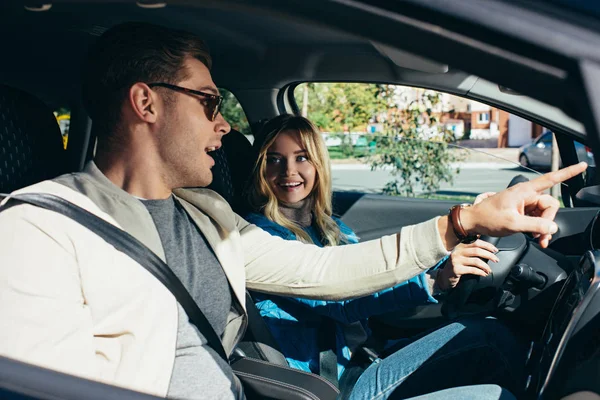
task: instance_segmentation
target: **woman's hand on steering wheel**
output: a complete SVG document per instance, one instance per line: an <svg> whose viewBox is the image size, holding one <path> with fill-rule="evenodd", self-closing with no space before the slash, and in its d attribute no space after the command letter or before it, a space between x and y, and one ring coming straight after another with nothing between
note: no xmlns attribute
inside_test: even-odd
<svg viewBox="0 0 600 400"><path fill-rule="evenodd" d="M484 277L491 273L491 269L488 265L486 261L498 262L499 260L495 254L499 251L494 245L482 240L478 240L470 244L459 244L452 252L446 265L438 273L436 277L436 284L441 291L447 291L454 288L458 283L462 275L472 274Z"/></svg>
<svg viewBox="0 0 600 400"><path fill-rule="evenodd" d="M454 248L444 268L439 271L436 277L436 285L442 291L447 291L456 287L462 275L470 274L482 276L486 276L492 271L483 259L491 260L497 263L498 259L495 255L498 251L496 247L490 243L480 240L470 244L460 244ZM496 194L495 192L485 192L478 195L473 204L477 204L490 197Z"/></svg>

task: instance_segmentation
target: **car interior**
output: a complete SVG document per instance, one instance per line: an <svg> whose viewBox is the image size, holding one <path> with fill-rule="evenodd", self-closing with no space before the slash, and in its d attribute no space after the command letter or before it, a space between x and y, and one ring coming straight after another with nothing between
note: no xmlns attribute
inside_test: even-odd
<svg viewBox="0 0 600 400"><path fill-rule="evenodd" d="M282 113L299 113L293 90L303 82L353 82L397 84L440 91L491 105L546 127L555 133L564 166L578 163L576 141L600 153L600 100L597 96L600 79L600 68L594 60L600 59L600 35L596 17L535 0L521 6L513 1L465 2L422 1L380 2L255 1L254 5L242 0L214 1L49 1L41 2L11 1L0 3L0 27L3 58L0 68L0 193L6 193L61 174L80 171L94 155L93 127L80 99L80 67L89 45L109 27L124 21L144 21L192 31L208 42L214 60L212 74L217 85L230 91L239 102L255 134L266 120ZM600 283L600 188L594 168L560 186L563 206L556 216L559 231L545 250L527 233L500 238L484 238L500 249L499 261L488 278L468 277L437 303L369 318L370 327L382 338L400 338L424 332L452 319L470 315L492 315L515 327L530 345L523 384L528 398L556 399L585 390L598 393L600 296L596 296ZM243 377L247 398L300 399L334 399L339 391L320 376L292 370L249 297L249 328L231 359L235 369ZM363 241L398 232L402 228L446 213L455 201L407 198L352 191L337 191L334 195L334 211ZM154 397L73 377L1 357L0 362L0 398L90 398L145 399ZM233 130L223 138L223 147L213 153L216 163L210 188L220 193L240 215L247 209L243 189L254 161L252 145L242 133ZM70 111L70 125L66 150L53 112L63 107ZM550 31L557 34L555 41L543 41ZM505 187L519 183L518 173ZM513 25L499 23L499 16Z"/></svg>

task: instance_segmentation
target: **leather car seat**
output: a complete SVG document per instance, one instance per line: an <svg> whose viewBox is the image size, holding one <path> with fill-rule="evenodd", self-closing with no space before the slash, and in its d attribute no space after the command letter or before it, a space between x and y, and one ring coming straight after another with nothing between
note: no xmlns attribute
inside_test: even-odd
<svg viewBox="0 0 600 400"><path fill-rule="evenodd" d="M247 203L244 197L244 188L251 174L255 159L251 143L248 140L243 134L238 131L232 129L229 133L222 138L222 147L211 154L215 160L215 165L212 170L213 172L213 180L209 188L220 194L229 202L235 212L241 215L245 214L247 210Z"/></svg>
<svg viewBox="0 0 600 400"><path fill-rule="evenodd" d="M62 136L56 119L51 109L39 99L23 91L4 85L0 85L0 193L9 193L15 190L44 180L53 178L67 172L68 164L66 151L63 146Z"/></svg>

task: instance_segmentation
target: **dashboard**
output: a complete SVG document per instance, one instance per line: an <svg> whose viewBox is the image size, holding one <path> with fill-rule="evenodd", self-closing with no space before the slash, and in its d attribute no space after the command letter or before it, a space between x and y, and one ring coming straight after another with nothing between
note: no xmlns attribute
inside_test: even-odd
<svg viewBox="0 0 600 400"><path fill-rule="evenodd" d="M586 251L580 259L578 265L568 275L556 300L539 341L531 342L527 358L529 373L526 383L526 390L530 398L549 399L560 398L567 394L568 383L581 374L582 366L594 359L600 360L600 224L599 213L592 221L588 230L591 250ZM598 380L596 376L592 375L594 381Z"/></svg>

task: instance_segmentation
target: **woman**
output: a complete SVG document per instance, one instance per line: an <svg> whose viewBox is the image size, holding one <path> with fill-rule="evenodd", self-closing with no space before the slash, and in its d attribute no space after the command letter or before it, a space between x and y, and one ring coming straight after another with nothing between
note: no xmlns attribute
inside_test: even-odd
<svg viewBox="0 0 600 400"><path fill-rule="evenodd" d="M455 287L462 274L470 273L485 277L490 271L489 266L478 257L497 262L496 248L490 244L479 240L471 245L459 245L450 257L450 261L442 260L428 272L417 276L397 286L367 297L340 302L291 298L253 293L257 307L273 333L291 367L324 375L323 354L332 347L337 357L337 370L328 378L344 383L343 373L353 354L360 350L370 334L365 321L368 317L408 307L437 302L431 295ZM289 240L298 240L320 246L332 246L356 243L358 239L352 230L332 215L332 191L328 152L319 132L309 120L299 116L283 115L275 118L265 125L254 144L258 154L249 191L249 199L254 212L246 216L247 220L274 235ZM389 347L392 343L382 343L379 350ZM478 201L490 195L485 193Z"/></svg>

